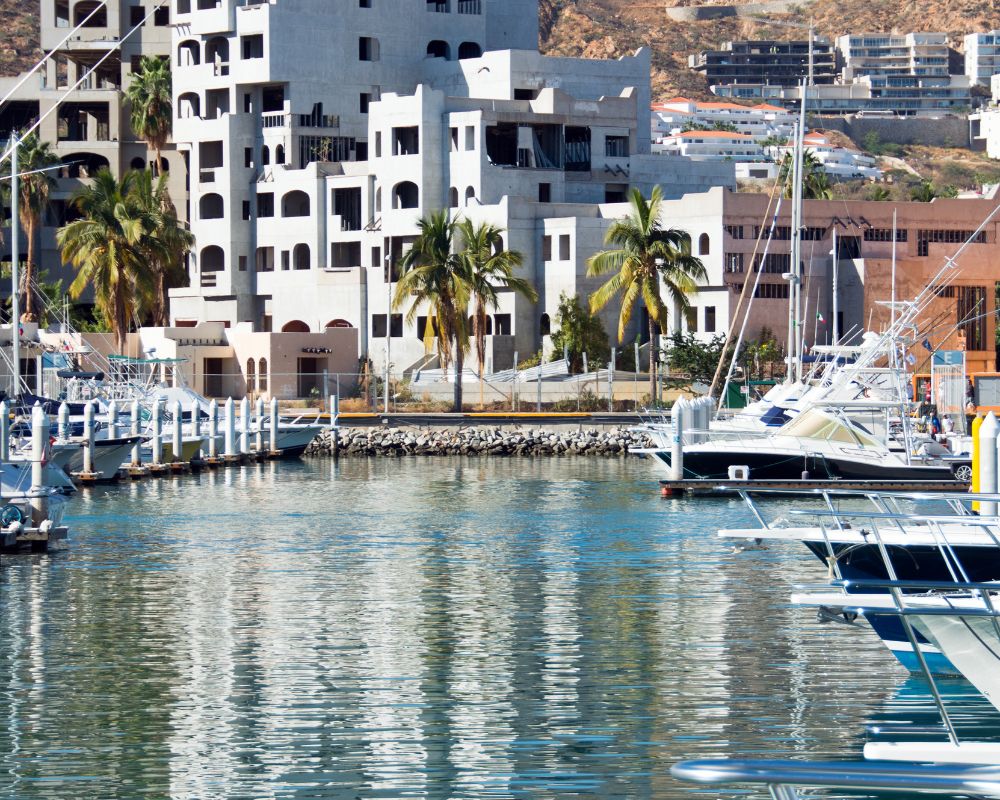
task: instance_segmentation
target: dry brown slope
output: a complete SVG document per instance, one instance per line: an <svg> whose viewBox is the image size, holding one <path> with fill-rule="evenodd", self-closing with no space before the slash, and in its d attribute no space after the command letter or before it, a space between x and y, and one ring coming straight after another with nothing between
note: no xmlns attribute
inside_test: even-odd
<svg viewBox="0 0 1000 800"><path fill-rule="evenodd" d="M694 23L673 21L664 13L662 5L655 5L649 0L540 0L542 27L542 49L553 54L615 57L634 51L638 46L649 45L653 50L653 96L660 99L677 93L703 98L709 95L705 81L687 69L687 56L700 49L713 47L730 38L774 37L779 39L804 38L805 30L766 24L753 19L733 18ZM819 33L832 38L848 31L943 31L952 35L953 47L967 31L1000 28L1000 5L994 0L816 0L803 4L797 13L775 17L781 21L805 24L812 18ZM680 0L677 4L698 5L703 3Z"/></svg>
<svg viewBox="0 0 1000 800"><path fill-rule="evenodd" d="M30 0L0 0L0 67L0 76L15 75L31 66L41 54L39 50L39 29L38 4Z"/></svg>

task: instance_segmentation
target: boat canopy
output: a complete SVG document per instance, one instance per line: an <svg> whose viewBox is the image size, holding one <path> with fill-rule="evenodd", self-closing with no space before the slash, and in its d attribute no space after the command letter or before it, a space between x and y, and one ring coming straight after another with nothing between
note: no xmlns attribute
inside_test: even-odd
<svg viewBox="0 0 1000 800"><path fill-rule="evenodd" d="M879 444L875 439L839 418L814 408L802 412L780 429L780 435L836 442L864 447L879 448Z"/></svg>

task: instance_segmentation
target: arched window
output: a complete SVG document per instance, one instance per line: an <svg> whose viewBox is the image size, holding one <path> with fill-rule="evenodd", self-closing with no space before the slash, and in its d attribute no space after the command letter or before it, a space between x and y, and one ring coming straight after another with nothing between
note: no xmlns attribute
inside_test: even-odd
<svg viewBox="0 0 1000 800"><path fill-rule="evenodd" d="M353 327L350 322L341 318L339 318L328 322L325 326L325 328L351 328Z"/></svg>
<svg viewBox="0 0 1000 800"><path fill-rule="evenodd" d="M426 51L428 57L450 59L450 46L446 41L440 40L434 40L428 43Z"/></svg>
<svg viewBox="0 0 1000 800"><path fill-rule="evenodd" d="M307 270L311 268L310 257L310 249L308 244L300 243L293 248L293 269L298 270Z"/></svg>
<svg viewBox="0 0 1000 800"><path fill-rule="evenodd" d="M262 165L270 165L270 150L267 145L263 145L261 153L261 161Z"/></svg>
<svg viewBox="0 0 1000 800"><path fill-rule="evenodd" d="M258 388L260 392L264 392L268 391L268 363L266 358L259 358L258 377Z"/></svg>
<svg viewBox="0 0 1000 800"><path fill-rule="evenodd" d="M211 245L202 249L199 261L201 273L212 272L219 272L225 270L225 254L221 247L215 245Z"/></svg>
<svg viewBox="0 0 1000 800"><path fill-rule="evenodd" d="M477 58L482 55L482 48L478 43L472 42L464 42L460 44L458 52L458 59L464 59Z"/></svg>
<svg viewBox="0 0 1000 800"><path fill-rule="evenodd" d="M205 44L205 59L207 63L226 64L229 60L229 41L224 37L214 37Z"/></svg>
<svg viewBox="0 0 1000 800"><path fill-rule="evenodd" d="M493 335L493 320L491 316L487 314L484 321L485 325L485 335ZM468 321L469 331L471 332L475 330L475 316L470 316Z"/></svg>
<svg viewBox="0 0 1000 800"><path fill-rule="evenodd" d="M468 186L465 192L465 205L468 206L472 203L470 202L475 199L476 195L474 187Z"/></svg>
<svg viewBox="0 0 1000 800"><path fill-rule="evenodd" d="M100 170L109 168L109 162L107 158L101 155L93 153L74 153L61 157L63 165L60 171L60 177L75 178L81 178L94 177ZM145 162L140 159L140 169L145 169Z"/></svg>
<svg viewBox="0 0 1000 800"><path fill-rule="evenodd" d="M275 149L275 164L285 164L285 153L283 144L278 144Z"/></svg>
<svg viewBox="0 0 1000 800"><path fill-rule="evenodd" d="M287 332L310 333L310 328L306 323L300 320L291 320L282 327L282 332Z"/></svg>
<svg viewBox="0 0 1000 800"><path fill-rule="evenodd" d="M449 200L448 202L449 208L459 208L459 200L458 189L452 186L449 190Z"/></svg>
<svg viewBox="0 0 1000 800"><path fill-rule="evenodd" d="M200 117L200 97L197 93L191 92L182 93L178 98L178 118L183 119L196 118Z"/></svg>
<svg viewBox="0 0 1000 800"><path fill-rule="evenodd" d="M298 190L293 190L284 195L282 202L282 217L308 217L310 214L310 198L305 192Z"/></svg>
<svg viewBox="0 0 1000 800"><path fill-rule="evenodd" d="M540 320L540 336L551 335L551 322L550 315L546 313L542 313Z"/></svg>
<svg viewBox="0 0 1000 800"><path fill-rule="evenodd" d="M699 238L699 242L698 249L699 255L710 255L710 236L706 233L702 233Z"/></svg>
<svg viewBox="0 0 1000 800"><path fill-rule="evenodd" d="M203 196L199 202L199 216L201 220L212 219L220 219L224 217L224 202L222 196L216 193L211 193Z"/></svg>
<svg viewBox="0 0 1000 800"><path fill-rule="evenodd" d="M497 236L496 241L494 245L494 254L497 255L501 253L505 250L505 244L504 240L502 236Z"/></svg>
<svg viewBox="0 0 1000 800"><path fill-rule="evenodd" d="M146 162L144 158L138 157L134 157L130 163L130 167L132 170L139 171L146 169Z"/></svg>
<svg viewBox="0 0 1000 800"><path fill-rule="evenodd" d="M419 191L417 185L407 180L396 185L393 190L393 208L398 209L411 209L419 207Z"/></svg>
<svg viewBox="0 0 1000 800"><path fill-rule="evenodd" d="M246 365L246 376L247 392L250 393L256 391L256 361L252 358L248 358Z"/></svg>
<svg viewBox="0 0 1000 800"><path fill-rule="evenodd" d="M177 65L180 67L194 66L200 64L200 46L198 42L194 40L186 40L178 43L177 54Z"/></svg>

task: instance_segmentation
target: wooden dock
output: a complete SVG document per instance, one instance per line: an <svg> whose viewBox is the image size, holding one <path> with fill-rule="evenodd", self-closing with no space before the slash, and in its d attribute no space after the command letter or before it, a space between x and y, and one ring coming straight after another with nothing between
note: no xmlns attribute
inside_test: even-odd
<svg viewBox="0 0 1000 800"><path fill-rule="evenodd" d="M734 496L741 490L765 490L772 494L786 493L791 496L803 490L835 489L856 491L913 492L958 492L969 490L969 484L957 481L918 481L910 480L888 481L874 481L831 479L801 480L758 480L685 479L681 480L660 480L661 496L670 497L685 494L696 496Z"/></svg>

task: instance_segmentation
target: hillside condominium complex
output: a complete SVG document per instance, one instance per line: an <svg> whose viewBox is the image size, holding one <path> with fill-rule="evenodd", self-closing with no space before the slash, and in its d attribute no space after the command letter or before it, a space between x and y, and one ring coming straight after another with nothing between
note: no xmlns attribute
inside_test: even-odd
<svg viewBox="0 0 1000 800"><path fill-rule="evenodd" d="M425 315L409 319L388 307L402 256L416 238L418 220L436 210L505 228L505 245L523 254L522 273L538 290L538 304L505 292L489 321L488 361L494 369L509 367L516 353L536 352L550 330L561 292L586 296L599 282L585 277L587 256L599 249L610 220L628 213L624 202L631 187L647 193L658 183L671 198L734 182L732 165L658 156L649 152L650 63L647 49L616 61L552 58L539 54L537 0L284 0L242 4L229 0L175 0L173 36L175 112L174 139L189 163L191 226L198 244L189 261L190 287L172 291L172 319L179 326L205 321L248 323L263 331L321 331L328 327L357 327L360 354L381 363L390 336L393 370L403 371L424 359ZM609 308L606 327L615 330L617 313Z"/></svg>

